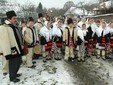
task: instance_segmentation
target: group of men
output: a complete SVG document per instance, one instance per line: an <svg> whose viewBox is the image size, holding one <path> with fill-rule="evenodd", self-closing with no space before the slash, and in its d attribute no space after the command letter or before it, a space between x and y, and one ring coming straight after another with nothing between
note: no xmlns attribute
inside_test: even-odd
<svg viewBox="0 0 113 85"><path fill-rule="evenodd" d="M35 68L36 66L32 63L33 58L38 58L38 57L42 58L44 63L54 58L56 60L61 60L63 57L65 61L74 61L76 56L78 61L85 61L85 56L90 56L90 57L94 55L98 58L102 57L102 59L109 58L111 58L111 56L113 52L113 22L107 23L104 19L95 21L94 20L93 18L88 18L87 20L84 18L80 18L82 19L77 18L75 19L70 16L66 17L67 18L56 17L55 20L49 18L44 17L42 13L38 13L38 21L35 23L34 19L31 17L28 18L27 21L22 20L19 26L17 24L17 16L15 12L13 11L9 11L6 13L7 19L6 21L5 19L5 24L1 25L0 28L0 35L1 33L0 40L0 45L2 50L3 56L3 74L5 75L9 74L10 81L16 82L15 83L20 81L21 80L17 78L22 75L21 74L17 74L18 71L22 62L25 62L27 68ZM24 53L23 50L25 46L24 46L26 41L27 45L27 54ZM22 56L26 56L26 59L22 61ZM63 51L64 53L64 58L63 55Z"/></svg>

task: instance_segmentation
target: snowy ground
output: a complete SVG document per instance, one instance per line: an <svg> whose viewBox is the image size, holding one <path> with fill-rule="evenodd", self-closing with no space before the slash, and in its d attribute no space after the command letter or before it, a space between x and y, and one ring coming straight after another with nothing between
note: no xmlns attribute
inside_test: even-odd
<svg viewBox="0 0 113 85"><path fill-rule="evenodd" d="M24 74L20 77L21 81L19 83L15 84L9 81L8 74L5 78L2 74L2 62L1 64L2 59L0 56L0 74L1 72L0 77L0 85L76 85L73 83L77 82L77 79L73 78L73 74L72 72L70 76L69 69L66 64L68 64L62 60L63 61L57 61L51 60L53 61L47 61L49 62L45 64L41 61L43 60L37 60L36 63L36 67L35 69L31 69L24 66L21 66L19 73L20 73ZM74 79L76 80L73 80Z"/></svg>
<svg viewBox="0 0 113 85"><path fill-rule="evenodd" d="M96 59L96 58L92 56L92 57L87 59L86 62L77 62L75 59L75 62L65 62L64 60L60 61L54 61L56 60L49 61L45 64L41 61L43 60L36 60L36 67L35 69L31 69L26 67L22 65L19 72L23 74L20 78L21 80L20 82L15 84L9 81L8 76L3 76L2 73L2 57L0 57L0 85L113 85L113 60L105 60L105 61L101 59Z"/></svg>

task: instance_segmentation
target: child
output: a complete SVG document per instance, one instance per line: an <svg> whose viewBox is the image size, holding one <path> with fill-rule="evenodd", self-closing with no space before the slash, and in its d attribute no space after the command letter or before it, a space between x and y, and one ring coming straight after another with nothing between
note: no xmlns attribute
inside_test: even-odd
<svg viewBox="0 0 113 85"><path fill-rule="evenodd" d="M78 39L77 43L78 47L77 45L78 55L78 61L82 61L80 60L85 61L84 57L85 55L85 44L86 42L84 37L86 36L87 32L86 28L86 24L82 24L82 28L78 30Z"/></svg>
<svg viewBox="0 0 113 85"><path fill-rule="evenodd" d="M108 27L106 26L106 22L102 22L102 26L99 27L101 28L98 28L96 33L98 37L97 42L96 49L97 47L97 58L100 58L100 55L104 61L105 59L105 52L107 45L109 42L109 36L108 35L110 31Z"/></svg>
<svg viewBox="0 0 113 85"><path fill-rule="evenodd" d="M64 58L66 61L69 60L73 61L74 59L74 54L73 49L76 43L77 39L77 29L74 28L73 21L70 17L67 21L67 25L69 25L64 29L63 34L63 42L65 45L65 54Z"/></svg>
<svg viewBox="0 0 113 85"><path fill-rule="evenodd" d="M52 30L52 34L53 40L56 45L55 54L55 60L61 60L61 53L62 43L63 33L61 29L62 27L62 21L58 20L60 21L57 21L56 26L55 24Z"/></svg>
<svg viewBox="0 0 113 85"><path fill-rule="evenodd" d="M25 28L24 38L25 36L25 41L27 42L28 46L28 54L26 56L26 63L28 68L34 68L35 66L35 64L34 66L32 62L33 56L33 52L34 54L33 49L36 44L38 44L38 40L39 42L37 35L36 28L34 26L34 19L31 17L29 17L27 27L23 28L24 30Z"/></svg>

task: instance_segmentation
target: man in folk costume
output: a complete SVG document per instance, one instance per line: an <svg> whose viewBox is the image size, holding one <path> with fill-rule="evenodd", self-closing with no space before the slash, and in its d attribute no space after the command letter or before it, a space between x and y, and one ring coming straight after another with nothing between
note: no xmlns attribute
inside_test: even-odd
<svg viewBox="0 0 113 85"><path fill-rule="evenodd" d="M51 26L51 22L49 21L45 21L45 26L41 28L40 33L40 40L42 47L42 51L43 61L44 63L48 61L46 60L50 60L51 58L49 53L50 53L52 46L52 37Z"/></svg>
<svg viewBox="0 0 113 85"><path fill-rule="evenodd" d="M79 30L81 28L77 26L77 20L75 18L73 21L75 29ZM74 51L74 56L75 54L76 58L78 53L76 48L77 46L77 44L76 43Z"/></svg>
<svg viewBox="0 0 113 85"><path fill-rule="evenodd" d="M65 20L63 25L63 29L62 30L66 29L64 28L67 27L67 21L69 18L73 18L71 17L73 16L69 15L65 17Z"/></svg>
<svg viewBox="0 0 113 85"><path fill-rule="evenodd" d="M36 44L38 44L39 41L37 40L39 40L37 35L37 31L35 27L34 26L34 19L31 17L29 17L27 27L25 27L26 30L25 31L24 38L25 40L28 44L28 54L26 56L26 63L28 68L35 68L35 64L34 66L32 62L33 56L33 49Z"/></svg>
<svg viewBox="0 0 113 85"><path fill-rule="evenodd" d="M39 13L38 16L38 22L35 23L34 26L37 30L38 31L38 35L41 29L44 25L44 22L43 17L44 17L42 13Z"/></svg>
<svg viewBox="0 0 113 85"><path fill-rule="evenodd" d="M4 55L9 62L9 77L10 81L14 82L15 83L20 81L20 79L16 78L22 75L21 74L17 74L18 71L20 67L22 61L21 58L23 52L22 51L22 38L20 34L17 25L16 27L17 21L17 17L15 12L13 11L9 11L6 13L7 17L7 21L6 19L5 24L0 27L0 34L3 36L0 36L1 42L2 40L1 45L2 47L3 57Z"/></svg>
<svg viewBox="0 0 113 85"><path fill-rule="evenodd" d="M96 49L97 47L97 58L100 58L101 55L103 57L101 58L105 60L105 55L107 47L107 45L109 42L109 34L110 30L109 29L106 25L106 22L102 22L102 26L99 26L101 27L97 29L96 33L98 37L97 42Z"/></svg>
<svg viewBox="0 0 113 85"><path fill-rule="evenodd" d="M78 52L78 61L82 61L80 60L85 61L84 56L85 58L85 43L87 43L86 39L85 41L85 35L86 37L88 30L87 32L86 25L87 24L83 24L81 29L79 29L77 34L78 34L77 48Z"/></svg>
<svg viewBox="0 0 113 85"><path fill-rule="evenodd" d="M39 33L41 29L44 25L44 21L43 17L44 17L42 13L39 13L38 16L38 22L35 23L34 26L37 30L37 34L39 37L40 39L40 37ZM37 59L42 55L41 50L41 45L39 40L39 44L37 44L34 48L34 58Z"/></svg>
<svg viewBox="0 0 113 85"><path fill-rule="evenodd" d="M73 49L76 43L77 39L77 29L74 28L73 21L70 17L67 21L67 25L69 26L65 27L65 28L63 32L63 42L65 46L65 54L64 58L66 61L69 60L73 61L74 59L74 54Z"/></svg>
<svg viewBox="0 0 113 85"><path fill-rule="evenodd" d="M52 37L54 44L55 42L56 47L55 52L55 57L54 55L55 59L56 60L61 60L61 52L62 44L63 38L62 40L63 36L63 31L61 30L62 26L62 21L58 20L56 24L56 26L55 24L52 30Z"/></svg>

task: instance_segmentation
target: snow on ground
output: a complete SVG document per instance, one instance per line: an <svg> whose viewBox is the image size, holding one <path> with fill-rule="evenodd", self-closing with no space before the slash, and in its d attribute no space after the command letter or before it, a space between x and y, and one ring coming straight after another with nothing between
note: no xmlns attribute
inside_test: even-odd
<svg viewBox="0 0 113 85"><path fill-rule="evenodd" d="M10 82L8 77L9 75L6 76L6 77L2 75L2 57L0 57L0 85L75 85L74 83L78 81L70 75L69 70L69 68L67 68L66 62L62 61L64 60L60 61L56 61L52 60L53 61L48 61L48 63L43 63L42 60L37 60L36 63L36 67L35 69L27 68L24 64L24 66L22 65L19 71L19 73L20 73L24 74L20 77L21 81L20 82L15 84L12 82ZM71 74L74 75L72 72Z"/></svg>
<svg viewBox="0 0 113 85"><path fill-rule="evenodd" d="M48 63L43 63L41 59L39 60L35 60L36 62L36 68L34 69L27 68L25 65L22 65L19 71L19 73L20 73L24 74L20 77L21 81L18 83L14 84L14 83L9 81L9 75L5 76L3 76L2 71L2 57L0 57L0 85L113 85L113 59L111 60L105 60L105 61L100 58L101 59L96 59L95 55L90 58L88 58L87 57L86 62L77 62L75 59L75 62L65 62L64 60L58 61L53 60L46 62Z"/></svg>

